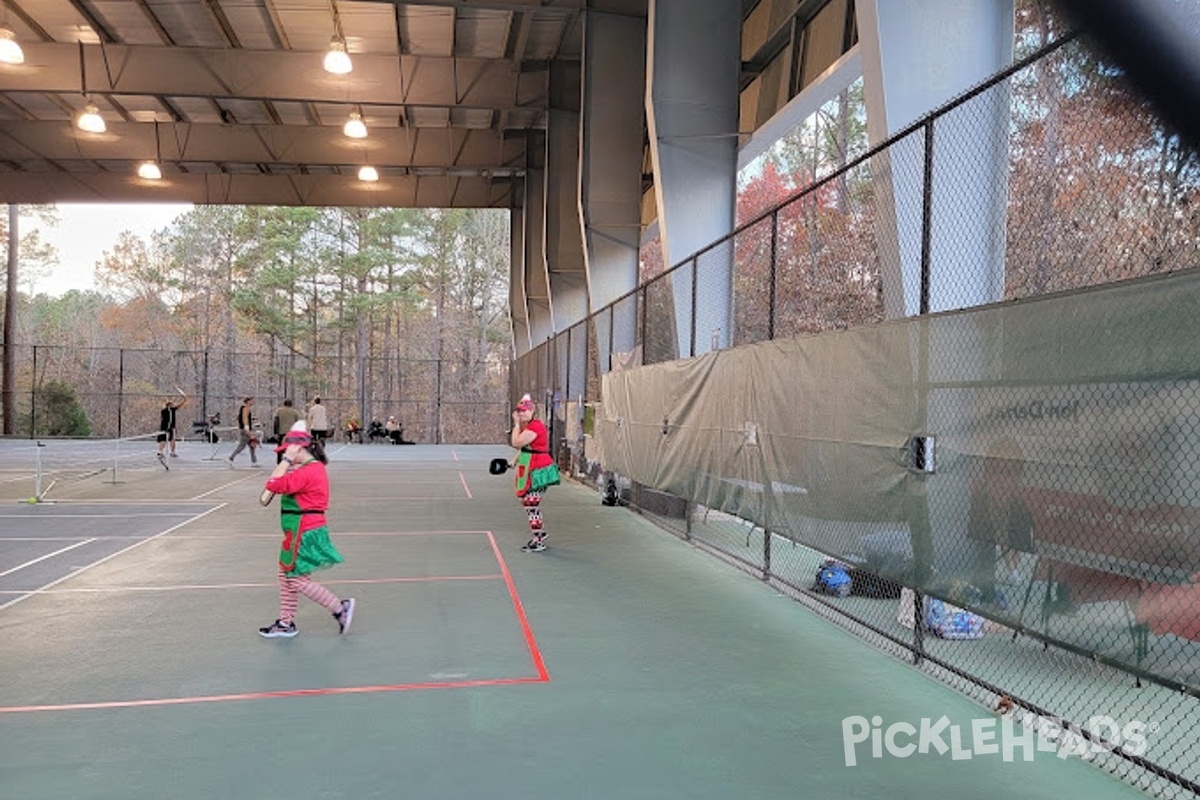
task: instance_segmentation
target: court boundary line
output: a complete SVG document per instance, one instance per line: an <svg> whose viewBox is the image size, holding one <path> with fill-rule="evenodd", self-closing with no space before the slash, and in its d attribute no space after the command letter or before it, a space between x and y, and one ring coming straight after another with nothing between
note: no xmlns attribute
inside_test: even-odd
<svg viewBox="0 0 1200 800"><path fill-rule="evenodd" d="M189 516L192 512L181 511L179 512L165 512L118 514L52 514L42 517L38 517L31 514L0 514L0 519L45 519L49 520L68 519L118 519L164 517L174 517Z"/></svg>
<svg viewBox="0 0 1200 800"><path fill-rule="evenodd" d="M296 697L342 695L457 688L550 683L550 676L510 572L492 530L472 532L485 535L498 564L525 642L537 674L533 676L437 682L423 682L265 691L227 694L59 704L12 706L0 707L0 714L96 710L122 708L157 707L180 705L198 705L204 703L242 701Z"/></svg>
<svg viewBox="0 0 1200 800"><path fill-rule="evenodd" d="M255 473L252 473L245 476L221 485L213 489L194 496L188 500L192 502L199 502L209 495L236 485L253 477ZM257 474L265 474L261 472Z"/></svg>
<svg viewBox="0 0 1200 800"><path fill-rule="evenodd" d="M334 687L268 691L220 695L209 695L121 701L106 701L72 704L0 707L0 714L65 711L80 711L122 708L155 707L178 705L197 705L206 703L271 699L294 697L323 696L427 690L544 683L549 682L549 677L532 676L461 681Z"/></svg>
<svg viewBox="0 0 1200 800"><path fill-rule="evenodd" d="M47 588L30 591L22 590L0 590L0 595L29 593L27 594L52 595L123 593L224 590L243 589L278 588L278 580L269 582L240 582L221 584L176 584L160 586L137 586L87 587L60 589ZM503 578L503 573L482 573L478 575L450 575L349 579L323 580L324 585L364 585L377 584L497 581Z"/></svg>
<svg viewBox="0 0 1200 800"><path fill-rule="evenodd" d="M341 530L333 534L335 538L362 536L473 536L477 534L487 534L486 530ZM146 536L137 536L132 534L91 536L81 534L77 536L0 536L0 542L49 542L62 541L73 542L82 539L93 539L100 541L127 539L144 540ZM217 541L224 541L246 539L278 539L280 534L264 534L261 527L241 534L237 531L227 534L182 534L172 537L172 541L208 540Z"/></svg>
<svg viewBox="0 0 1200 800"><path fill-rule="evenodd" d="M49 589L82 573L145 544L163 537L171 532L202 518L224 507L226 503L219 503L187 520L151 536L144 538L98 560L73 571L38 588L42 590ZM0 611L4 611L33 595L27 593L0 605Z"/></svg>
<svg viewBox="0 0 1200 800"><path fill-rule="evenodd" d="M23 563L4 571L0 571L0 578L7 576L27 567L70 551L78 547L84 546L96 541L96 537L82 539L68 546L43 555Z"/></svg>
<svg viewBox="0 0 1200 800"><path fill-rule="evenodd" d="M37 505L164 505L169 506L187 504L207 505L221 501L184 499L125 499L103 498L91 499L65 498L46 501ZM20 505L27 504L26 500L18 499L10 501L4 501Z"/></svg>

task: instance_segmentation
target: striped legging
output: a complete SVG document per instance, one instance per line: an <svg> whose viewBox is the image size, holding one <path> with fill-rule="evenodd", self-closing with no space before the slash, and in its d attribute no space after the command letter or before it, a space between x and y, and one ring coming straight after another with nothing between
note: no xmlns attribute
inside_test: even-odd
<svg viewBox="0 0 1200 800"><path fill-rule="evenodd" d="M298 596L302 594L336 615L342 611L342 601L324 586L305 575L291 575L282 571L279 574L280 602L280 613L279 620L285 625L294 622L298 604Z"/></svg>
<svg viewBox="0 0 1200 800"><path fill-rule="evenodd" d="M541 504L544 494L544 490L535 491L531 490L522 497L522 502L527 514L531 534L535 537L543 538L547 535L543 528L543 522L541 508Z"/></svg>

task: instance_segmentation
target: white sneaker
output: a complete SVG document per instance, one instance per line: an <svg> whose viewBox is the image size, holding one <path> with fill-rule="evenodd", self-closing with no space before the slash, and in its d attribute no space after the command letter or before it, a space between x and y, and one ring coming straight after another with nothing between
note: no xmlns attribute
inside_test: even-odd
<svg viewBox="0 0 1200 800"><path fill-rule="evenodd" d="M339 624L339 633L343 635L349 633L354 613L356 602L354 598L350 598L342 600L342 612L333 615Z"/></svg>

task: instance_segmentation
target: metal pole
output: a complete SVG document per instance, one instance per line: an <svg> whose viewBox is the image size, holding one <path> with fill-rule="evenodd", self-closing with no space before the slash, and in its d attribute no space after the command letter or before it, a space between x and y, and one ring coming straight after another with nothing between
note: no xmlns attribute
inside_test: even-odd
<svg viewBox="0 0 1200 800"><path fill-rule="evenodd" d="M43 472L42 468L41 449L44 445L39 441L35 441L36 466L35 483L35 490L34 497L39 501L42 496L42 476Z"/></svg>
<svg viewBox="0 0 1200 800"><path fill-rule="evenodd" d="M36 396L38 379L37 364L38 345L33 345L32 352L32 373L31 390L30 438L35 438L36 434L36 417L37 409Z"/></svg>
<svg viewBox="0 0 1200 800"><path fill-rule="evenodd" d="M609 305L609 332L608 351L607 355L608 361L608 366L607 371L612 371L612 356L615 340L615 332L614 330L616 321L615 312L615 304Z"/></svg>
<svg viewBox="0 0 1200 800"><path fill-rule="evenodd" d="M920 444L914 460L914 480L919 482L920 496L914 498L914 517L912 528L918 535L913 541L914 573L914 616L913 664L921 664L924 658L924 598L920 588L929 572L922 564L927 563L929 554L927 544L929 534L928 501L926 494L926 475L924 471L925 447ZM921 262L919 313L923 317L930 312L933 172L934 129L931 121L925 124L924 150ZM918 394L921 398L920 405L921 426L923 430L927 427L928 355L928 326L922 323L918 354Z"/></svg>
<svg viewBox="0 0 1200 800"><path fill-rule="evenodd" d="M772 218L770 248L769 281L768 340L774 340L775 336L776 306L777 300L777 244L779 217L778 213L773 213Z"/></svg>
<svg viewBox="0 0 1200 800"><path fill-rule="evenodd" d="M117 424L117 437L120 438L122 434L123 385L124 373L124 348L119 348L119 355L118 395Z"/></svg>
<svg viewBox="0 0 1200 800"><path fill-rule="evenodd" d="M696 338L697 316L698 290L697 284L698 278L698 259L693 258L691 264L691 288L690 311L690 351L687 357L692 357L696 355ZM715 341L712 349L716 349Z"/></svg>

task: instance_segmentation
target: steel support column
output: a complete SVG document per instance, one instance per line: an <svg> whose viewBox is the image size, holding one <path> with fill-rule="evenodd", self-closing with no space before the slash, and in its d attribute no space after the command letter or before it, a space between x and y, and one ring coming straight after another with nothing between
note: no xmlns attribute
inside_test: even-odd
<svg viewBox="0 0 1200 800"><path fill-rule="evenodd" d="M741 4L722 0L650 0L647 113L659 227L665 262L672 266L732 230L735 218L739 96ZM701 272L703 302L695 309L698 353L731 343L732 250L724 249L705 258ZM690 277L681 274L674 281L677 339L684 354L691 343Z"/></svg>

